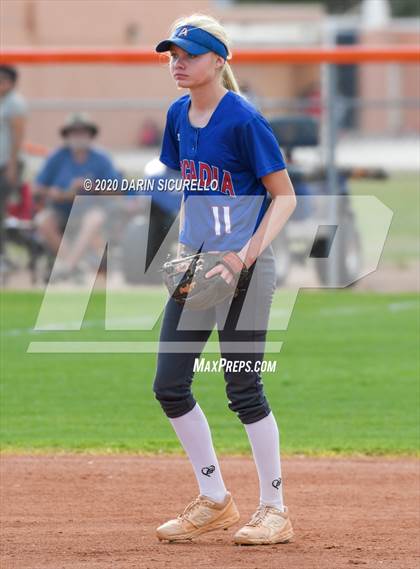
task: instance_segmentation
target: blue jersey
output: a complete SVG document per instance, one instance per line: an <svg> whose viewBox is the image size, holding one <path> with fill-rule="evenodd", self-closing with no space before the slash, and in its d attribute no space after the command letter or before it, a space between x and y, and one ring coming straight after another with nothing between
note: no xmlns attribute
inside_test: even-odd
<svg viewBox="0 0 420 569"><path fill-rule="evenodd" d="M252 104L235 92L229 91L221 98L206 127L198 128L191 125L188 115L191 101L190 95L183 96L173 102L168 111L161 152L160 161L173 169L180 170L184 183L184 224L180 234L180 241L197 250L240 250L256 230L268 206L267 191L261 181L262 176L286 167L279 145L269 123Z"/></svg>

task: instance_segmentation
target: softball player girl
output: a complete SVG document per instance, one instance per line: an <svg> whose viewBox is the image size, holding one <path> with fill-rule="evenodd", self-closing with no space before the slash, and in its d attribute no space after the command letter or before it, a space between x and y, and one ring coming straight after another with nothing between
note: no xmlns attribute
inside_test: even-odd
<svg viewBox="0 0 420 569"><path fill-rule="evenodd" d="M273 251L270 244L296 207L296 199L279 146L266 119L242 96L227 60L231 57L226 32L218 21L208 15L195 14L174 22L170 37L157 45L156 52L170 52L170 72L179 88L188 89L189 93L175 100L168 110L160 160L170 168L180 170L184 180L199 182L200 192L193 183L184 187L178 251L180 255L198 251L229 251L229 263L218 265L206 274L208 279L218 273L229 283L233 283L244 265L249 271L249 284L232 299L207 309L196 311L184 309L170 297L166 305L162 324L156 374L153 386L154 394L171 423L194 469L200 493L179 515L157 528L157 538L173 541L188 539L215 529L226 529L239 521L239 514L231 494L225 486L206 417L191 393L194 362L200 355L211 333L212 327L217 324L221 355L226 363L224 373L229 408L236 413L246 429L259 477L260 503L250 521L235 533L234 542L240 544L269 544L289 541L294 533L283 498L278 426L265 396L261 377L252 364L263 359L268 317L276 280ZM188 348L180 353L167 350L165 346L177 342ZM231 347L240 343L245 349L238 353ZM269 204L267 191L273 198Z"/></svg>

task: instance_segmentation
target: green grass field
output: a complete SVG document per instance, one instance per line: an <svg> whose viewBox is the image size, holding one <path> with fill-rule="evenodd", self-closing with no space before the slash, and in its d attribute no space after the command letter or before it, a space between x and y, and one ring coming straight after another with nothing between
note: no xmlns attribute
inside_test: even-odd
<svg viewBox="0 0 420 569"><path fill-rule="evenodd" d="M372 195L379 199L394 212L393 217L381 259L382 263L396 263L402 268L412 261L418 261L420 253L420 243L419 239L420 231L420 179L417 174L405 173L393 174L388 180L355 180L351 182L351 192L353 196L366 195Z"/></svg>
<svg viewBox="0 0 420 569"><path fill-rule="evenodd" d="M266 356L278 360L276 372L264 375L265 390L280 426L282 452L317 454L341 453L392 454L417 454L419 441L419 302L416 294L379 294L350 291L308 291L300 291L288 330L270 332L269 339L284 341L280 354ZM3 292L1 308L1 443L4 451L73 450L156 452L180 452L180 446L151 389L156 359L156 354L27 354L28 342L40 340L152 340L158 337L158 325L150 332L126 331L103 331L105 294L97 291L91 299L85 317L85 324L80 331L33 332L42 297L40 293ZM228 409L222 374L201 373L195 376L194 393L209 418L217 451L237 453L250 452L245 431L236 416ZM159 303L162 297L160 292L148 291L143 294L144 304Z"/></svg>

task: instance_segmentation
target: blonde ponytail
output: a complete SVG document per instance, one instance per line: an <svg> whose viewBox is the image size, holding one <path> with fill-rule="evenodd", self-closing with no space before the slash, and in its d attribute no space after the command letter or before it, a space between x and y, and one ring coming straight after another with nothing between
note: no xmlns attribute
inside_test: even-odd
<svg viewBox="0 0 420 569"><path fill-rule="evenodd" d="M195 13L189 16L178 18L173 24L171 28L171 33L181 26L185 26L190 25L204 30L211 34L221 41L226 47L228 51L228 55L223 68L221 77L222 83L225 88L238 94L241 94L238 84L231 68L227 60L231 60L232 56L230 49L230 42L227 34L220 22L213 17L202 13Z"/></svg>
<svg viewBox="0 0 420 569"><path fill-rule="evenodd" d="M238 94L241 94L240 89L237 82L232 70L228 62L226 60L222 73L222 83L225 88Z"/></svg>

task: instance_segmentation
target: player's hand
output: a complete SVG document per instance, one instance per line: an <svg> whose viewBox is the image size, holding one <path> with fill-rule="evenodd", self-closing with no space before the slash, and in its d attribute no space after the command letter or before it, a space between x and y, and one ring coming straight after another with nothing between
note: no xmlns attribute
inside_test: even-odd
<svg viewBox="0 0 420 569"><path fill-rule="evenodd" d="M63 200L63 192L56 187L51 187L50 189L49 187L47 194L49 199L50 199L55 202L62 202Z"/></svg>
<svg viewBox="0 0 420 569"><path fill-rule="evenodd" d="M235 282L239 277L242 271L247 269L243 259L242 252L238 253L232 251L228 251L223 256L223 263L218 264L205 274L205 278L210 278L215 275L219 274L230 286L235 286Z"/></svg>
<svg viewBox="0 0 420 569"><path fill-rule="evenodd" d="M80 191L84 189L84 179L80 177L75 179L74 179L71 184L69 189L73 194L77 194Z"/></svg>
<svg viewBox="0 0 420 569"><path fill-rule="evenodd" d="M220 264L215 267L206 273L205 277L210 278L215 275L220 273L220 274L225 281L229 284L233 284L234 280L234 276L232 274L224 265Z"/></svg>

